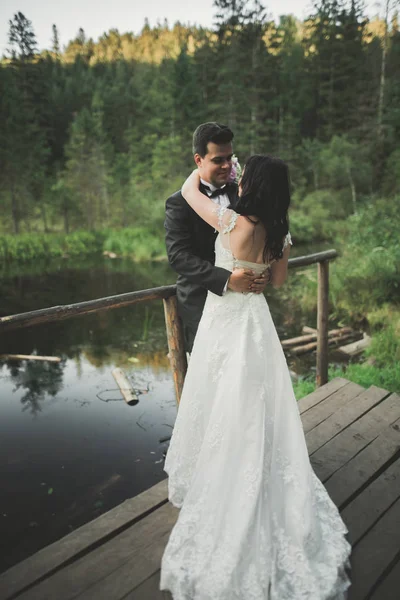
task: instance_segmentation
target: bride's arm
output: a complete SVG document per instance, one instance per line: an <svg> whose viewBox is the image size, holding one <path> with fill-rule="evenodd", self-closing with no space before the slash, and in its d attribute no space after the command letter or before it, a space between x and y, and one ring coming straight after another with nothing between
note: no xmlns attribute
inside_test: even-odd
<svg viewBox="0 0 400 600"><path fill-rule="evenodd" d="M194 211L205 221L215 229L219 231L220 227L218 220L218 206L209 198L199 190L200 180L200 176L198 170L194 170L184 183L181 191L182 195Z"/></svg>
<svg viewBox="0 0 400 600"><path fill-rule="evenodd" d="M288 266L288 262L290 251L290 246L292 243L290 234L288 234L284 241L284 245L283 254L282 258L274 262L271 266L271 277L270 282L274 288L278 288L282 286L286 280L287 276Z"/></svg>

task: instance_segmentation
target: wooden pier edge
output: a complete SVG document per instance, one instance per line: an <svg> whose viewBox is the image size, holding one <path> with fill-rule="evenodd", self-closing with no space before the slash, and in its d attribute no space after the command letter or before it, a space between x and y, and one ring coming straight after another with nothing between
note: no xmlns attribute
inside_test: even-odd
<svg viewBox="0 0 400 600"><path fill-rule="evenodd" d="M167 480L166 479L134 497L126 500L121 504L75 530L66 536L45 547L28 558L12 567L0 575L0 600L10 600L62 568L114 537L130 526L156 510L168 502Z"/></svg>

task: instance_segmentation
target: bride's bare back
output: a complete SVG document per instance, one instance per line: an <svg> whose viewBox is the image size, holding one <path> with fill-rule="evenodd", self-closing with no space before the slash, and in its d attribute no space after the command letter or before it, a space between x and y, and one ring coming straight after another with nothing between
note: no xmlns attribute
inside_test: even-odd
<svg viewBox="0 0 400 600"><path fill-rule="evenodd" d="M221 243L223 247L230 251L237 260L253 263L270 265L271 273L271 281L274 287L280 287L285 281L287 274L287 268L289 253L290 235L284 242L283 258L277 261L275 260L264 259L264 251L266 239L266 231L264 225L256 217L239 215L232 210L228 209L221 209L220 222Z"/></svg>

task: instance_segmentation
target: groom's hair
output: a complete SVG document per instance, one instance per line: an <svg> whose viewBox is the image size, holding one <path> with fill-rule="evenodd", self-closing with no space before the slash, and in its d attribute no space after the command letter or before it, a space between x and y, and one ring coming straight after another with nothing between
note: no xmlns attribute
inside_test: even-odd
<svg viewBox="0 0 400 600"><path fill-rule="evenodd" d="M207 153L207 146L210 141L216 144L225 144L229 143L233 140L234 134L228 126L214 122L208 122L199 125L194 132L193 137L193 154L198 154L203 158Z"/></svg>

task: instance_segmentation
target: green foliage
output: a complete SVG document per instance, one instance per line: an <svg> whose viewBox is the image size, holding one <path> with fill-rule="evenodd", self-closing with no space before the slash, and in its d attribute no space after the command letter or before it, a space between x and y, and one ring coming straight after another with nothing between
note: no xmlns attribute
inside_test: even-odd
<svg viewBox="0 0 400 600"><path fill-rule="evenodd" d="M339 377L345 378L366 388L374 385L392 392L400 393L400 313L394 314L392 313L390 317L392 324L388 325L383 329L373 334L371 344L363 356L368 359L360 363L353 363L343 367L330 367L328 376L329 380ZM299 399L315 390L315 381L307 378L294 384L295 396Z"/></svg>
<svg viewBox="0 0 400 600"><path fill-rule="evenodd" d="M299 210L292 210L290 213L290 229L292 233L293 237L297 243L308 243L314 239L314 224L311 218Z"/></svg>
<svg viewBox="0 0 400 600"><path fill-rule="evenodd" d="M298 400L307 395L315 391L316 387L315 380L307 379L309 378L305 378L293 383L293 387L296 399Z"/></svg>
<svg viewBox="0 0 400 600"><path fill-rule="evenodd" d="M166 254L163 234L159 231L154 230L142 227L136 228L128 228L117 231L110 232L104 242L104 250L116 253L121 256L130 256L136 261L146 260L164 257Z"/></svg>
<svg viewBox="0 0 400 600"><path fill-rule="evenodd" d="M298 208L290 213L291 228L297 240L306 242L333 239L336 231L335 223L339 220L343 219L346 215L342 208L342 200L343 192L341 193L331 189L319 189L309 193L299 202L297 202Z"/></svg>
<svg viewBox="0 0 400 600"><path fill-rule="evenodd" d="M346 368L340 368L330 369L329 374L329 379L337 377L343 377L366 388L374 385L392 392L400 392L400 371L397 365L392 364L381 368L365 363L359 364L351 364Z"/></svg>
<svg viewBox="0 0 400 600"><path fill-rule="evenodd" d="M5 235L0 235L0 261L9 262L28 262L34 260L43 259L60 256L79 256L85 254L97 253L101 251L106 234L103 232L95 232L77 231L68 235L56 234L20 234L19 236Z"/></svg>
<svg viewBox="0 0 400 600"><path fill-rule="evenodd" d="M366 355L372 359L374 364L378 367L384 367L391 364L399 366L400 362L400 313L392 311L389 318L387 316L379 325L383 328L376 332L373 336L371 345L366 352Z"/></svg>
<svg viewBox="0 0 400 600"><path fill-rule="evenodd" d="M393 196L397 195L400 196L400 149L397 149L389 156L387 160L384 179L383 184L383 189L385 193L389 196Z"/></svg>
<svg viewBox="0 0 400 600"><path fill-rule="evenodd" d="M113 252L120 256L129 256L138 261L162 258L166 256L163 231L142 227L128 228L116 231L106 230L92 232L78 231L68 234L22 234L18 236L6 235L0 235L0 261L6 263L17 262L21 263L62 256L68 257L89 255L106 251Z"/></svg>
<svg viewBox="0 0 400 600"><path fill-rule="evenodd" d="M398 236L398 225L400 217L400 201L396 198L392 200L381 200L369 203L360 213L351 217L342 231L343 238L338 240L340 245L341 255L340 259L335 262L332 268L331 289L333 303L337 309L344 311L356 319L360 319L386 302L397 304L400 298L400 242Z"/></svg>
<svg viewBox="0 0 400 600"><path fill-rule="evenodd" d="M349 203L347 209L346 214L357 211L359 191L364 192L369 190L371 184L370 173L370 165L365 156L365 151L364 147L354 141L350 141L346 135L339 136L334 135L327 146L325 146L321 152L320 159L322 166L322 172L323 176L330 188L337 189L348 189L352 204L352 211L350 208L351 204Z"/></svg>
<svg viewBox="0 0 400 600"><path fill-rule="evenodd" d="M365 352L366 361L358 364L351 364L347 367L338 369L331 369L329 374L330 378L340 376L366 387L373 385L378 386L392 392L400 392L400 312L386 305L382 310L376 310L370 321L374 331L372 335L371 345Z"/></svg>

